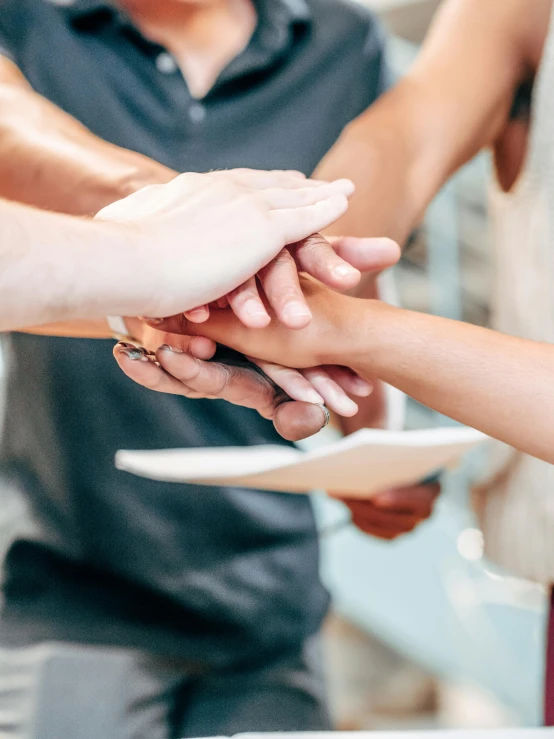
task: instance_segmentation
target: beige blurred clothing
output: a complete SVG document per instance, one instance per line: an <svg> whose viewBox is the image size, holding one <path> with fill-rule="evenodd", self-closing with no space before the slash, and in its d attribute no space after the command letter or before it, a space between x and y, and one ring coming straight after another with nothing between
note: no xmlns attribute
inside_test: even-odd
<svg viewBox="0 0 554 739"><path fill-rule="evenodd" d="M531 126L526 163L518 181L509 193L503 193L495 183L491 199L491 213L495 254L493 304L493 327L502 332L533 340L554 343L554 21L553 17L533 97ZM543 583L554 583L554 466L520 453L498 443L492 450L492 477L477 493L476 506L485 535L486 552L492 559L521 576ZM519 416L512 419L515 425L521 420ZM526 413L522 405L521 418Z"/></svg>

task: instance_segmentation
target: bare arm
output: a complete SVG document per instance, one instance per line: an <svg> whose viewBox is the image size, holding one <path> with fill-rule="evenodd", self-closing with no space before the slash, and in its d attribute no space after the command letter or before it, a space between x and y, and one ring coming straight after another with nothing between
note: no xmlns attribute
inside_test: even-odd
<svg viewBox="0 0 554 739"><path fill-rule="evenodd" d="M0 57L0 196L46 209L78 215L92 215L110 203L128 195L145 185L166 182L175 177L177 173L144 156L109 144L94 135L72 117L33 91L17 67L5 58Z"/></svg>
<svg viewBox="0 0 554 739"><path fill-rule="evenodd" d="M360 332L354 366L368 369L422 403L437 411L478 429L525 452L554 464L554 347L548 344L519 339L463 323L375 304L366 315L364 332Z"/></svg>
<svg viewBox="0 0 554 739"><path fill-rule="evenodd" d="M404 79L348 127L317 169L315 176L325 179L339 174L355 181L356 190L346 215L329 229L329 234L342 233L368 236L385 235L403 244L438 190L457 168L494 141L505 126L517 85L537 68L548 25L551 0L480 0L448 0L437 15L417 60ZM382 386L376 384L376 392L361 404L358 416L341 421L344 431L349 432L382 420L384 399ZM379 298L374 278L364 279L354 294L366 298Z"/></svg>
<svg viewBox="0 0 554 739"><path fill-rule="evenodd" d="M483 148L493 143L506 124L516 87L537 69L546 36L552 0L447 0L438 13L416 62L404 79L348 127L317 169L315 176L326 179L335 177L337 172L355 181L356 191L346 214L329 232L368 236L388 236L403 243L440 187L456 169Z"/></svg>
<svg viewBox="0 0 554 739"><path fill-rule="evenodd" d="M146 185L167 182L178 173L144 156L112 145L96 137L76 120L41 96L35 93L17 67L6 58L0 56L0 196L41 208L76 215L93 215L107 205L136 191ZM104 320L71 323L65 322L25 329L31 332L38 333L101 338L111 336L110 330Z"/></svg>
<svg viewBox="0 0 554 739"><path fill-rule="evenodd" d="M123 253L131 253L131 239L125 228L111 228L106 225L34 209L0 200L0 331L12 330L32 324L50 321L64 321L95 312L95 307L102 296L117 295L117 263Z"/></svg>
<svg viewBox="0 0 554 739"><path fill-rule="evenodd" d="M223 340L236 350L272 361L286 361L290 366L299 367L331 363L342 363L352 367L363 375L375 375L435 410L476 428L529 454L554 463L554 345L515 338L497 332L442 318L399 309L376 301L356 299L331 293L315 283L304 283L304 289L315 318L311 325L300 331L292 332L275 323L263 331L252 331L242 326L226 311L219 311L202 327L183 326L175 319L165 325L165 331L199 333L216 341Z"/></svg>
<svg viewBox="0 0 554 739"><path fill-rule="evenodd" d="M109 314L162 316L191 310L196 306L214 301L236 289L267 265L289 243L304 240L342 215L348 204L340 182L314 188L259 188L260 173L250 172L235 181L230 175L219 173L181 175L168 184L146 188L103 209L94 222L0 201L0 331L51 321L95 319ZM273 173L272 178L289 183L290 173ZM233 248L238 241L241 246L239 254ZM196 246L201 241L203 248L200 255ZM132 280L127 278L132 265Z"/></svg>

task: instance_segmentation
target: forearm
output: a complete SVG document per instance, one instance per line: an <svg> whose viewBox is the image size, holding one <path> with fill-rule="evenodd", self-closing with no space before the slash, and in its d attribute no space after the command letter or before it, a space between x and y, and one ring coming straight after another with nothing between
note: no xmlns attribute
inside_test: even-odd
<svg viewBox="0 0 554 739"><path fill-rule="evenodd" d="M406 117L421 114L418 109L411 110L409 87L398 86L347 127L335 145L321 162L313 176L317 178L327 178L331 172L341 172L355 183L356 191L350 202L348 212L327 230L328 235L348 234L354 236L387 236L402 244L419 218L432 193L432 187L421 182L417 188L414 182L418 158L423 155L406 124ZM429 194L426 198L425 189Z"/></svg>
<svg viewBox="0 0 554 739"><path fill-rule="evenodd" d="M454 171L482 148L491 144L505 125L517 85L529 74L532 62L530 49L539 45L548 23L550 0L535 0L531 13L527 0L447 0L440 9L417 60L404 79L349 125L316 170L315 176L326 179L339 175L354 180L356 190L347 213L328 232L364 236L388 236L403 244L440 187Z"/></svg>
<svg viewBox="0 0 554 739"><path fill-rule="evenodd" d="M111 145L95 136L73 118L33 91L17 68L5 59L0 59L0 196L50 210L80 215L92 215L109 203L132 193L144 185L168 181L175 175L173 171L139 154Z"/></svg>
<svg viewBox="0 0 554 739"><path fill-rule="evenodd" d="M470 425L523 451L554 463L554 346L519 339L481 328L442 318L401 310L383 304L359 302L354 313L356 328L348 338L351 348L353 366L363 374L374 374L426 405L463 423ZM341 355L344 363L344 346Z"/></svg>
<svg viewBox="0 0 554 739"><path fill-rule="evenodd" d="M37 335L63 337L97 339L102 339L111 338L112 333L106 320L102 319L95 320L77 319L75 320L29 326L20 329L20 333L28 333Z"/></svg>
<svg viewBox="0 0 554 739"><path fill-rule="evenodd" d="M132 258L133 246L132 240L126 237L126 229L36 210L0 200L0 330L4 331L53 322L63 322L86 318L102 320L103 315L111 308L115 310L130 297L133 289L124 285L124 263Z"/></svg>

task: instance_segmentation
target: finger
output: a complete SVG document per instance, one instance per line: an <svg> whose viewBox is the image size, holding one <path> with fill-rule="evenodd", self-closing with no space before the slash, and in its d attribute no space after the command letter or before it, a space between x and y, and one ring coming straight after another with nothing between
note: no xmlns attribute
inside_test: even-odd
<svg viewBox="0 0 554 739"><path fill-rule="evenodd" d="M258 366L271 381L285 392L292 399L308 403L319 404L324 404L324 400L307 379L297 370L257 359L253 357L247 357L247 359Z"/></svg>
<svg viewBox="0 0 554 739"><path fill-rule="evenodd" d="M193 356L202 360L211 360L217 349L217 344L210 339L200 336L190 337L187 351Z"/></svg>
<svg viewBox="0 0 554 739"><path fill-rule="evenodd" d="M177 335L186 336L190 335L187 331L187 329L195 330L194 326L191 327L191 323L184 314L176 314L176 315L153 321L147 318L143 319L145 323L158 331Z"/></svg>
<svg viewBox="0 0 554 739"><path fill-rule="evenodd" d="M189 386L196 392L206 396L219 396L228 385L231 375L231 368L218 362L206 363L172 345L164 344L157 349L156 358L161 366L169 375L183 384Z"/></svg>
<svg viewBox="0 0 554 739"><path fill-rule="evenodd" d="M228 296L222 296L224 297L218 299L216 302L218 308L223 309L227 308L229 305L229 301L227 297Z"/></svg>
<svg viewBox="0 0 554 739"><path fill-rule="evenodd" d="M242 285L227 296L230 305L237 318L246 326L252 328L264 328L270 323L271 319L260 297L255 277L252 277Z"/></svg>
<svg viewBox="0 0 554 739"><path fill-rule="evenodd" d="M327 424L327 417L321 406L297 401L291 401L283 403L277 407L273 420L275 428L282 437L290 441L298 441L302 439L307 438L319 432Z"/></svg>
<svg viewBox="0 0 554 739"><path fill-rule="evenodd" d="M185 316L191 321L195 323L202 323L208 320L210 315L210 310L207 304L193 309L185 312Z"/></svg>
<svg viewBox="0 0 554 739"><path fill-rule="evenodd" d="M273 209L279 209L298 208L312 205L325 200L335 195L341 195L349 196L353 191L353 184L348 180L338 180L334 182L321 184L317 187L303 187L271 188L263 191L263 196L266 203Z"/></svg>
<svg viewBox="0 0 554 739"><path fill-rule="evenodd" d="M306 238L312 234L321 231L330 225L344 214L348 207L348 201L346 195L336 194L323 201L304 207L275 210L271 210L270 217L275 227L281 235L284 241L284 245L294 243Z"/></svg>
<svg viewBox="0 0 554 739"><path fill-rule="evenodd" d="M334 380L330 378L326 371L319 367L302 370L302 373L320 395L323 397L325 404L331 410L342 416L349 417L354 416L358 411L358 406Z"/></svg>
<svg viewBox="0 0 554 739"><path fill-rule="evenodd" d="M345 261L337 254L329 242L319 234L312 234L307 238L295 245L292 250L299 268L330 287L339 290L345 290L353 288L360 280L361 276L360 272Z"/></svg>
<svg viewBox="0 0 554 739"><path fill-rule="evenodd" d="M165 319L151 319L142 318L144 323L155 328L155 332L148 332L148 335L144 339L148 349L155 350L162 344L167 343L171 343L181 350L188 352L201 359L208 360L212 358L216 351L217 347L216 343L212 340L203 336L197 336L189 335L183 332L179 335L172 334L163 330L163 324ZM185 325L191 325L183 315L178 318Z"/></svg>
<svg viewBox="0 0 554 739"><path fill-rule="evenodd" d="M328 239L337 255L346 262L362 272L372 272L381 271L394 265L400 260L401 250L397 243L387 238L328 237Z"/></svg>
<svg viewBox="0 0 554 739"><path fill-rule="evenodd" d="M213 310L208 323L199 325L192 323L181 313L164 319L162 323L155 325L157 329L169 334L174 334L176 339L179 335L192 336L202 336L232 348L245 352L251 352L253 347L256 343L256 333L242 324L230 310ZM173 340L166 342L172 344Z"/></svg>
<svg viewBox="0 0 554 739"><path fill-rule="evenodd" d="M219 362L202 362L186 353L182 353L169 346L163 346L157 351L156 356L164 371L188 389L188 397L210 398L219 399L256 410L265 418L272 419L275 411L275 391L269 380L252 369L227 365Z"/></svg>
<svg viewBox="0 0 554 739"><path fill-rule="evenodd" d="M296 329L303 328L308 325L312 317L299 283L297 268L293 258L287 249L283 249L271 263L260 271L258 278L263 287L265 295L278 320L289 328Z"/></svg>
<svg viewBox="0 0 554 739"><path fill-rule="evenodd" d="M148 389L155 391L169 394L190 396L190 391L180 382L170 376L150 358L144 355L139 357L139 351L134 351L125 345L117 344L114 348L114 356L120 368L131 380Z"/></svg>
<svg viewBox="0 0 554 739"><path fill-rule="evenodd" d="M416 486L394 490L390 490L379 494L372 499L375 506L384 511L401 512L427 517L431 514L436 500L440 492L440 483L435 483L431 485Z"/></svg>
<svg viewBox="0 0 554 739"><path fill-rule="evenodd" d="M349 368L333 365L326 365L321 368L327 372L328 376L347 393L360 397L368 397L373 390L373 384L359 375Z"/></svg>

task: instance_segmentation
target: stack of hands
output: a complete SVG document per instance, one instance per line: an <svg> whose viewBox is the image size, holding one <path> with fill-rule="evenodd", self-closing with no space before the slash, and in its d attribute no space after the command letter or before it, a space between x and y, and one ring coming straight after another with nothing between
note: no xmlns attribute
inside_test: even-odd
<svg viewBox="0 0 554 739"><path fill-rule="evenodd" d="M343 215L354 186L347 179L328 184L306 179L300 173L238 170L205 175L182 175L169 185L150 187L103 210L97 218L144 228L146 243L152 224L156 229L156 241L160 244L159 223L178 210L175 223L182 227L185 208L187 228L181 242L171 239L173 253L159 253L158 268L173 270L176 288L151 297L146 317L126 317L126 324L137 343L118 343L113 351L120 367L132 380L152 390L195 398L216 398L254 409L271 421L285 439L298 440L318 432L329 418L325 406L343 416L354 416L359 409L353 398L369 396L373 382L350 365L344 335L352 332L350 300L344 293L357 286L362 272L375 274L397 263L401 251L390 239L324 238L318 233ZM430 515L439 485L417 485L408 489L387 491L370 502L347 501L355 523L365 531L388 540L409 531ZM239 351L248 361L231 364L213 360L218 344ZM190 253L185 272L177 267L183 260L183 254ZM188 301L187 310L175 312L175 306L183 304L183 293ZM207 222L205 210L218 215Z"/></svg>

